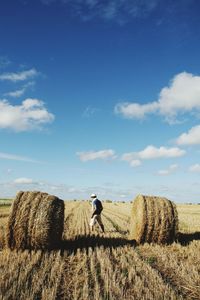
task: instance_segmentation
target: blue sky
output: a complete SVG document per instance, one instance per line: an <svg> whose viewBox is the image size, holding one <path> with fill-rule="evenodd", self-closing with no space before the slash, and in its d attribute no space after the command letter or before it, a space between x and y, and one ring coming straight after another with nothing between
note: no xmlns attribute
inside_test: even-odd
<svg viewBox="0 0 200 300"><path fill-rule="evenodd" d="M7 0L0 3L0 197L13 197L18 190L42 190L66 199L88 199L91 193L97 193L100 199L131 200L139 193L164 196L176 202L199 202L200 166L200 24L199 16L200 4L197 0L166 1L162 0L114 0L103 1L95 0L12 0Z"/></svg>

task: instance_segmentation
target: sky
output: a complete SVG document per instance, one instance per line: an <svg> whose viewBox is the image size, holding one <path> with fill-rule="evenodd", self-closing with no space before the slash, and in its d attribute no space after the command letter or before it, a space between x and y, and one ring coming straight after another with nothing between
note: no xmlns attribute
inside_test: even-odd
<svg viewBox="0 0 200 300"><path fill-rule="evenodd" d="M37 190L44 191L64 199L89 199L91 193L96 193L101 200L128 201L133 200L137 194L164 196L178 203L200 203L199 187L200 183L200 21L199 17L200 5L199 0L106 0L3 0L0 4L0 198L14 197L18 190Z"/></svg>

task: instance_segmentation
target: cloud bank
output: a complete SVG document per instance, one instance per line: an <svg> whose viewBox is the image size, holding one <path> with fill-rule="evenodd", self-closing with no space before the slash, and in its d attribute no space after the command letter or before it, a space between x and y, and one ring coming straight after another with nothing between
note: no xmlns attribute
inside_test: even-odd
<svg viewBox="0 0 200 300"><path fill-rule="evenodd" d="M48 111L45 107L43 101L36 99L29 98L24 100L21 105L14 105L10 104L7 100L0 100L0 129L10 129L18 132L23 131L31 130L41 128L41 125L52 122L54 119L54 115Z"/></svg>
<svg viewBox="0 0 200 300"><path fill-rule="evenodd" d="M158 148L154 146L150 145L144 149L138 152L133 152L125 153L123 154L121 159L130 163L131 166L135 166L140 165L142 159L143 160L147 160L163 158L171 158L180 157L186 154L186 151L181 149L177 147L168 148L162 146ZM137 165L136 163L137 161Z"/></svg>
<svg viewBox="0 0 200 300"><path fill-rule="evenodd" d="M178 116L188 113L200 112L200 76L196 76L192 74L185 72L176 75L171 81L169 85L163 88L160 93L157 101L150 102L146 104L132 103L127 102L119 103L116 105L114 110L116 114L118 114L126 118L133 119L144 119L148 115L153 114L157 114L163 117L165 121L171 124L179 122Z"/></svg>
<svg viewBox="0 0 200 300"><path fill-rule="evenodd" d="M200 125L198 125L193 127L186 133L181 134L177 139L176 142L179 145L196 145L200 144Z"/></svg>

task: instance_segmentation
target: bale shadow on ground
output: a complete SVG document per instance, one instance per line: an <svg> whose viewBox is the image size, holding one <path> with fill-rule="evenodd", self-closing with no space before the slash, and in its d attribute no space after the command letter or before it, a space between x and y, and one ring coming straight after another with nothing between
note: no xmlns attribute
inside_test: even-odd
<svg viewBox="0 0 200 300"><path fill-rule="evenodd" d="M77 249L81 249L80 250L84 249L88 250L90 248L95 249L93 248L102 246L105 248L114 248L121 247L126 245L130 245L134 247L136 246L136 241L134 240L130 240L123 238L110 238L98 235L90 235L82 236L84 235L79 235L74 239L68 240L64 240L62 241L61 250L69 250L76 253Z"/></svg>
<svg viewBox="0 0 200 300"><path fill-rule="evenodd" d="M200 240L200 232L187 233L183 233L179 232L177 236L177 242L179 242L182 246L186 246L190 244L193 240Z"/></svg>

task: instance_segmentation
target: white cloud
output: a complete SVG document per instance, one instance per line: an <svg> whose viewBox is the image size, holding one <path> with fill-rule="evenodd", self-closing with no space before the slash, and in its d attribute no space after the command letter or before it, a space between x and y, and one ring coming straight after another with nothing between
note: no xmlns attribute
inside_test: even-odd
<svg viewBox="0 0 200 300"><path fill-rule="evenodd" d="M20 97L26 92L29 87L33 87L35 84L34 80L27 83L28 84L23 85L23 87L17 90L5 93L4 95L7 96L16 98Z"/></svg>
<svg viewBox="0 0 200 300"><path fill-rule="evenodd" d="M178 164L173 164L171 165L170 165L169 169L172 171L176 170L178 168Z"/></svg>
<svg viewBox="0 0 200 300"><path fill-rule="evenodd" d="M0 128L6 128L11 129L17 131L24 131L31 130L36 128L40 128L41 125L47 123L54 121L54 115L48 112L44 105L43 101L36 99L29 98L24 100L21 105L14 105L10 104L7 100L0 100Z"/></svg>
<svg viewBox="0 0 200 300"><path fill-rule="evenodd" d="M25 92L25 88L24 88L17 90L6 93L5 92L5 96L8 96L16 98L21 97Z"/></svg>
<svg viewBox="0 0 200 300"><path fill-rule="evenodd" d="M82 152L77 152L76 154L79 156L80 160L85 162L86 161L96 160L98 159L102 160L115 159L116 157L115 152L113 150L109 149L105 150L96 151Z"/></svg>
<svg viewBox="0 0 200 300"><path fill-rule="evenodd" d="M187 72L183 72L178 74L173 78L168 87L164 87L161 91L158 100L156 101L145 104L133 103L123 102L125 103L118 103L115 107L115 113L120 114L126 118L138 119L142 119L148 114L158 114L164 117L167 122L172 124L178 121L177 118L178 114L182 115L186 113L192 113L190 112L200 111L200 76L196 76Z"/></svg>
<svg viewBox="0 0 200 300"><path fill-rule="evenodd" d="M193 127L186 133L181 134L177 139L176 142L179 145L195 145L200 144L200 125L198 125Z"/></svg>
<svg viewBox="0 0 200 300"><path fill-rule="evenodd" d="M139 158L142 159L150 159L165 158L178 157L182 156L186 153L185 150L179 149L181 148L175 147L169 148L162 146L158 148L155 147L151 145L149 146L148 146L143 150L139 152L138 153Z"/></svg>
<svg viewBox="0 0 200 300"><path fill-rule="evenodd" d="M134 155L132 154L134 153L126 153L124 154L123 154L121 159L124 161L125 161L129 162L130 166L134 168L139 166L141 165L141 161L139 159L135 159L138 158Z"/></svg>
<svg viewBox="0 0 200 300"><path fill-rule="evenodd" d="M17 184L34 184L34 183L33 179L29 178L21 177L23 178L18 178L14 180L14 183Z"/></svg>
<svg viewBox="0 0 200 300"><path fill-rule="evenodd" d="M166 115L170 118L176 116L179 112L181 113L193 111L195 109L200 109L200 76L196 76L192 74L186 72L182 72L174 77L169 87L166 87L161 90L159 101L160 111L161 115Z"/></svg>
<svg viewBox="0 0 200 300"><path fill-rule="evenodd" d="M178 166L177 164L174 164L170 165L168 169L160 170L158 171L158 175L163 175L161 176L165 175L169 175L173 173L177 170Z"/></svg>
<svg viewBox="0 0 200 300"><path fill-rule="evenodd" d="M120 114L127 118L131 119L133 118L138 119L142 119L149 113L154 113L157 109L158 108L158 104L157 102L153 102L148 104L141 105L137 103L130 103L127 102L123 103L119 103L116 105L114 110L116 114Z"/></svg>
<svg viewBox="0 0 200 300"><path fill-rule="evenodd" d="M193 164L195 165L191 165L189 169L190 172L200 172L200 164Z"/></svg>
<svg viewBox="0 0 200 300"><path fill-rule="evenodd" d="M27 157L17 155L13 154L6 153L0 152L0 159L11 160L22 161L27 162L38 163L42 163L38 161Z"/></svg>
<svg viewBox="0 0 200 300"><path fill-rule="evenodd" d="M167 170L160 170L158 171L158 175L163 175L161 176L165 175L169 175L170 174L169 170L165 169Z"/></svg>
<svg viewBox="0 0 200 300"><path fill-rule="evenodd" d="M122 156L122 160L126 161L130 163L130 165L134 166L134 162L138 161L138 166L140 161L141 160L146 160L164 158L169 158L180 157L184 155L185 155L186 151L176 147L169 148L161 146L162 147L157 148L151 145L150 145L141 151L137 152L124 153Z"/></svg>
<svg viewBox="0 0 200 300"><path fill-rule="evenodd" d="M137 167L141 165L141 161L139 160L131 160L130 164L132 168L133 167Z"/></svg>
<svg viewBox="0 0 200 300"><path fill-rule="evenodd" d="M3 81L11 81L13 82L24 81L28 79L32 78L38 75L39 74L35 68L32 68L32 69L24 71L18 72L6 73L0 74L0 80Z"/></svg>

